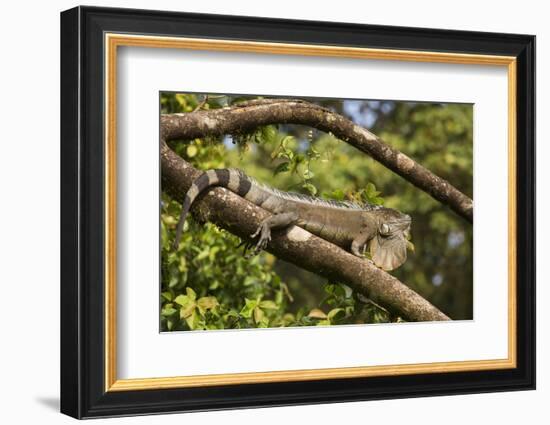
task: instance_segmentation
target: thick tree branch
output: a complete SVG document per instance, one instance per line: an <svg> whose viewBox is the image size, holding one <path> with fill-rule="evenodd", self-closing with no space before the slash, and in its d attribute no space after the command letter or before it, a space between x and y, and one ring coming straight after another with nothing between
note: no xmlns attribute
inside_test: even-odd
<svg viewBox="0 0 550 425"><path fill-rule="evenodd" d="M161 120L161 129L164 140L189 139L228 134L240 134L249 132L260 126L272 124L283 124L287 123L307 125L332 134L366 153L379 162L450 208L469 222L473 222L473 201L444 179L439 177L406 155L382 141L379 137L342 116L322 107L305 101L288 99L263 99L244 102L230 107L208 111L197 111L193 113L162 115Z"/></svg>
<svg viewBox="0 0 550 425"><path fill-rule="evenodd" d="M411 289L389 274L376 267L364 259L359 258L328 242L294 225L289 231L275 232L267 250L278 257L330 280L345 283L361 294L386 308L393 313L411 321L431 321L450 320L447 316ZM193 207L193 216L202 221L209 221L247 240L264 218L270 216L268 212L223 188L216 188L207 192ZM169 148L165 142L161 140L162 189L175 199L182 199L192 183L201 173L185 161Z"/></svg>

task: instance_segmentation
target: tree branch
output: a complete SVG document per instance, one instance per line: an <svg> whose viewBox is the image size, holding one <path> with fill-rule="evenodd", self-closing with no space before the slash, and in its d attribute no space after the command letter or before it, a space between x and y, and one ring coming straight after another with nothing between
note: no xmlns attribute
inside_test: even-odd
<svg viewBox="0 0 550 425"><path fill-rule="evenodd" d="M269 244L267 250L278 257L330 280L345 283L356 291L388 309L389 311L410 321L431 321L450 320L448 317L414 291L389 274L376 267L364 259L359 258L332 244L298 227L294 226L286 231L274 232L272 240ZM193 214L199 221L210 221L244 239L249 240L251 235L263 219L269 216L268 212L233 193L223 188L218 187L209 191L193 205ZM165 142L161 140L162 189L174 198L181 200L193 182L201 173L171 150Z"/></svg>
<svg viewBox="0 0 550 425"><path fill-rule="evenodd" d="M161 115L161 130L164 140L189 139L228 134L240 134L252 131L260 126L272 124L301 124L316 128L325 132L330 132L340 139L366 153L379 162L450 208L469 222L473 222L473 201L443 178L439 177L406 155L382 141L379 137L342 116L322 107L305 101L288 99L259 99L240 103L226 108L190 113Z"/></svg>

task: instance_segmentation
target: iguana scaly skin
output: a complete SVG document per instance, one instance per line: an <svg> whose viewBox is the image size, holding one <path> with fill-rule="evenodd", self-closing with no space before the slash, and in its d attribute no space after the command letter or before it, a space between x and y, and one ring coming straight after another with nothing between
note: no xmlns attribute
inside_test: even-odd
<svg viewBox="0 0 550 425"><path fill-rule="evenodd" d="M173 248L178 246L186 217L193 202L206 189L213 186L221 186L228 189L273 214L263 221L251 238L260 237L255 251L264 249L271 238L271 229L282 229L295 224L330 242L338 245L350 251L355 255L362 257L368 246L373 261L377 266L385 270L394 270L406 261L411 220L410 216L389 208L367 204L365 205L349 202L326 200L290 192L285 192L260 184L237 169L217 169L206 171L193 182L184 199Z"/></svg>

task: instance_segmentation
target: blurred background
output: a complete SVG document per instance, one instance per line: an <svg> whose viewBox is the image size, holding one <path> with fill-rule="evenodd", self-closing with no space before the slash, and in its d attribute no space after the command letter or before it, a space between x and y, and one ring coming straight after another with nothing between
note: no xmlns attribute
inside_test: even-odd
<svg viewBox="0 0 550 425"><path fill-rule="evenodd" d="M412 241L415 247L406 263L391 273L455 320L473 319L473 285L472 225L426 194L366 155L331 135L300 125L262 126L252 133L228 135L218 138L173 141L169 144L183 158L199 169L224 168L239 168L259 181L279 189L334 199L345 199L379 204L402 211L412 217ZM331 282L276 258L265 252L251 259L244 258L240 239L213 225L197 223L189 216L186 222L184 236L177 252L170 251L170 247L181 206L163 192L161 208L162 263L161 331L184 330L400 322L401 318L392 316L382 308L355 294L350 288L338 282ZM365 127L439 176L447 180L469 197L473 197L473 109L471 104L420 103L380 100L303 99L330 109ZM239 101L261 97L212 94L161 93L161 113L192 112L199 106L203 109L216 109Z"/></svg>

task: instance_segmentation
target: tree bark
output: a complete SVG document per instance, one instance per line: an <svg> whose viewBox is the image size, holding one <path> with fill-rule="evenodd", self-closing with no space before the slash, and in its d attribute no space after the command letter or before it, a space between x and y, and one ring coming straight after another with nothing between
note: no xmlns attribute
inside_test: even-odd
<svg viewBox="0 0 550 425"><path fill-rule="evenodd" d="M161 115L161 130L164 140L188 139L229 134L241 134L250 132L260 126L272 124L284 124L289 123L307 125L332 134L367 154L440 202L446 205L469 222L473 222L473 201L443 178L439 177L406 155L382 141L379 137L344 117L320 106L299 100L285 99L259 99L240 103L229 107L207 111L197 111L192 113Z"/></svg>
<svg viewBox="0 0 550 425"><path fill-rule="evenodd" d="M330 280L345 283L361 294L388 309L392 314L400 316L409 321L438 321L450 319L426 300L397 279L364 259L359 258L332 244L298 227L294 226L286 231L275 232L267 250L278 257ZM250 240L250 236L269 213L226 189L218 187L210 190L195 202L192 212L197 220L212 222L238 236L246 240ZM201 173L171 150L165 142L161 140L162 189L175 199L182 200L192 183ZM182 134L199 136L197 132L193 133L191 126L185 130L176 131L172 128L163 128L163 134L173 138ZM163 126L169 127L168 121L163 117ZM204 118L211 115L201 113ZM208 119L199 121L208 123ZM181 123L177 120L179 129Z"/></svg>

